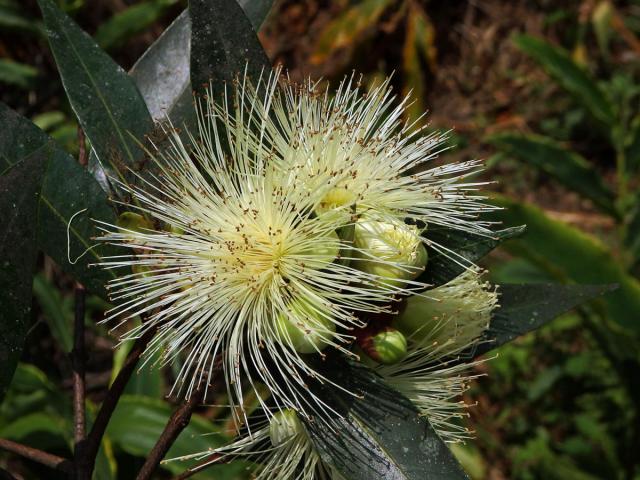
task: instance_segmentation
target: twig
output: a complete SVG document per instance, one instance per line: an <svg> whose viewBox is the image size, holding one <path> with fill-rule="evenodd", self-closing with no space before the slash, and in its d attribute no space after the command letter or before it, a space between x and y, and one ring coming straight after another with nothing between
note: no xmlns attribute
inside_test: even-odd
<svg viewBox="0 0 640 480"><path fill-rule="evenodd" d="M111 386L102 404L92 428L88 436L83 456L83 460L87 472L92 473L94 468L96 457L107 426L115 408L127 384L137 365L139 360L147 345L156 333L156 328L150 327L141 337L136 340L121 369Z"/></svg>
<svg viewBox="0 0 640 480"><path fill-rule="evenodd" d="M0 469L0 480L17 480L10 472L1 468Z"/></svg>
<svg viewBox="0 0 640 480"><path fill-rule="evenodd" d="M84 323L86 291L82 285L77 284L75 290L74 346L71 352L71 357L73 372L73 401L74 423L74 463L76 476L76 480L89 480L90 476L83 469L84 464L81 460L86 437L85 390L85 343L84 339L85 329Z"/></svg>
<svg viewBox="0 0 640 480"><path fill-rule="evenodd" d="M45 452L41 450L26 446L19 443L4 439L0 439L0 448L51 468L68 474L73 474L73 465L71 461L55 455Z"/></svg>
<svg viewBox="0 0 640 480"><path fill-rule="evenodd" d="M200 385L198 389L194 391L188 400L176 409L167 423L164 430L153 448L149 454L144 464L138 474L135 480L149 480L172 445L178 436L188 424L194 410L203 400L205 389L204 385Z"/></svg>
<svg viewBox="0 0 640 480"><path fill-rule="evenodd" d="M78 126L77 135L79 150L78 160L80 165L84 167L88 166L88 160L86 151L86 147L85 136L83 131L81 127Z"/></svg>
<svg viewBox="0 0 640 480"><path fill-rule="evenodd" d="M189 469L175 477L171 480L185 480L200 472L206 468L210 466L217 465L221 465L229 461L229 457L223 461L219 461L223 456L219 454L215 453L205 458Z"/></svg>

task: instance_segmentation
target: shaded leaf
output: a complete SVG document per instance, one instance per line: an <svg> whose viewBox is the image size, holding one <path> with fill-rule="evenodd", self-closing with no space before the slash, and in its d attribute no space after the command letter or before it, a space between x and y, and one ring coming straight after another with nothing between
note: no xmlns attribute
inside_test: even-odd
<svg viewBox="0 0 640 480"><path fill-rule="evenodd" d="M604 93L586 71L574 62L566 51L549 43L542 39L526 35L520 35L515 38L516 45L524 52L544 67L551 76L564 88L576 98L594 117L607 125L612 125L615 121L613 110Z"/></svg>
<svg viewBox="0 0 640 480"><path fill-rule="evenodd" d="M164 428L171 414L171 407L166 403L160 400L142 396L123 395L120 400L107 429L106 434L117 447L132 455L143 457L150 452ZM203 417L196 414L192 416L190 423L179 436L167 454L166 459L178 457L220 446L226 441L225 437L218 433L218 428L212 423ZM244 465L229 467L222 465L208 468L194 478L222 480L233 479L238 472ZM174 461L161 464L163 467L174 473L179 473L194 465L196 461Z"/></svg>
<svg viewBox="0 0 640 480"><path fill-rule="evenodd" d="M73 314L70 304L66 302L56 287L41 274L35 276L33 283L33 292L43 312L53 336L65 352L69 353L73 346L73 341L71 329Z"/></svg>
<svg viewBox="0 0 640 480"><path fill-rule="evenodd" d="M30 322L32 277L35 266L37 251L36 241L39 197L46 152L41 150L33 153L11 168L0 177L0 212L2 212L2 228L0 232L0 306L0 366L0 401L4 398L18 361L20 357Z"/></svg>
<svg viewBox="0 0 640 480"><path fill-rule="evenodd" d="M50 0L38 0L44 18L48 39L58 67L66 93L83 129L103 167L109 167L112 174L130 181L134 178L126 169L138 172L142 170L146 162L144 153L137 142L143 142L145 134L152 133L153 123L142 97L138 91L133 80L71 19Z"/></svg>
<svg viewBox="0 0 640 480"><path fill-rule="evenodd" d="M551 175L564 185L591 200L597 207L613 216L618 217L615 205L615 195L602 180L602 176L597 173L585 158L574 152L568 150L558 143L549 138L536 135L525 135L505 133L492 136L488 138L489 142L504 152L533 166Z"/></svg>
<svg viewBox="0 0 640 480"><path fill-rule="evenodd" d="M95 37L96 42L103 48L107 50L121 45L133 36L145 30L152 25L172 6L176 4L178 0L149 0L131 6L109 18L106 22L102 23L96 32Z"/></svg>
<svg viewBox="0 0 640 480"><path fill-rule="evenodd" d="M480 355L511 341L519 336L536 329L573 308L608 292L612 291L614 287L607 285L573 285L551 284L533 284L517 285L506 284L498 286L499 298L499 307L493 312L491 322L484 336L485 342L481 343L472 354Z"/></svg>
<svg viewBox="0 0 640 480"><path fill-rule="evenodd" d="M106 296L105 283L115 274L89 265L98 262L102 255L113 254L114 248L101 246L90 250L74 264L68 262L68 252L73 260L94 244L90 238L97 233L93 218L115 224L115 215L104 193L91 175L84 170L76 161L59 147L45 134L28 120L22 117L0 103L0 122L4 126L0 132L0 154L10 166L8 158L13 162L19 162L35 152L46 152L37 226L39 248L52 258L64 271L72 275L94 293ZM67 249L67 227L73 215L86 207L87 211L77 216L69 227L70 253Z"/></svg>
<svg viewBox="0 0 640 480"><path fill-rule="evenodd" d="M454 257L461 263L457 263L452 258L433 246L427 245L428 256L428 262L424 273L417 280L434 286L442 285L455 278L465 271L464 261L475 263L504 241L522 235L525 230L524 226L514 227L494 232L492 237L488 237L439 226L430 226L424 235L429 243L434 243L454 252L463 258Z"/></svg>
<svg viewBox="0 0 640 480"><path fill-rule="evenodd" d="M190 0L189 10L192 21L191 44L191 82L194 90L201 92L211 83L215 95L222 93L225 83L231 83L239 75L246 71L247 75L256 82L263 72L269 74L271 65L249 20L240 5L234 0Z"/></svg>
<svg viewBox="0 0 640 480"><path fill-rule="evenodd" d="M503 197L494 199L494 203L506 208L500 212L500 218L507 224L526 224L528 232L520 238L507 243L505 248L528 259L562 281L570 281L583 284L617 284L620 288L603 298L608 314L619 325L640 333L640 282L626 273L624 269L612 255L609 250L595 238L577 229L548 217L538 208Z"/></svg>
<svg viewBox="0 0 640 480"><path fill-rule="evenodd" d="M38 76L38 70L32 66L16 62L6 59L0 59L0 83L15 85L24 89L29 89L33 87Z"/></svg>
<svg viewBox="0 0 640 480"><path fill-rule="evenodd" d="M380 478L397 480L410 479L429 479L440 480L467 479L466 475L446 445L438 436L425 417L421 416L411 402L383 382L381 378L366 367L354 361L340 357L327 360L322 367L323 373L339 385L358 397L329 385L319 388L316 393L324 402L338 413L330 424L320 421L306 422L312 440L324 461L334 466L343 477L352 480L367 480Z"/></svg>

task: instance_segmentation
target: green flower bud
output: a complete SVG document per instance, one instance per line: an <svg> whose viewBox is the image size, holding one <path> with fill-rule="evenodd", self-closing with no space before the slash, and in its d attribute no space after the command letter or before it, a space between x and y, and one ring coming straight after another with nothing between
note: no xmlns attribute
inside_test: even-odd
<svg viewBox="0 0 640 480"><path fill-rule="evenodd" d="M361 347L367 355L377 362L388 365L397 363L405 357L407 353L407 340L403 333L391 327L387 327L382 331L361 341Z"/></svg>
<svg viewBox="0 0 640 480"><path fill-rule="evenodd" d="M323 237L322 245L315 247L314 252L310 252L313 256L312 262L319 262L319 268L322 268L324 264L332 263L338 256L340 252L340 239L338 235L335 231L332 231Z"/></svg>
<svg viewBox="0 0 640 480"><path fill-rule="evenodd" d="M332 339L336 327L332 320L323 315L320 308L312 306L308 301L301 299L295 299L289 304L287 313L281 312L277 319L277 329L282 340L285 344L290 345L299 353L313 353L325 348L328 340Z"/></svg>
<svg viewBox="0 0 640 480"><path fill-rule="evenodd" d="M142 233L146 230L153 230L155 225L143 216L137 213L133 212L124 212L118 216L117 225L123 229Z"/></svg>
<svg viewBox="0 0 640 480"><path fill-rule="evenodd" d="M488 283L480 281L480 275L477 271L469 270L446 284L425 292L425 296L414 296L407 299L405 310L394 319L393 325L409 337L420 342L431 343L442 348L443 354L452 354L469 346L480 337L484 330L488 327L493 309L497 306L497 293Z"/></svg>
<svg viewBox="0 0 640 480"><path fill-rule="evenodd" d="M359 260L353 263L354 267L362 271L382 277L380 281L388 286L403 287L408 280L412 280L419 276L427 264L428 254L422 241L417 227L398 222L391 223L365 220L357 223L355 227L354 240L355 247L365 250L357 254Z"/></svg>
<svg viewBox="0 0 640 480"><path fill-rule="evenodd" d="M269 427L269 434L271 442L274 447L280 446L293 437L304 432L304 428L301 423L295 410L291 409L287 409L276 412L271 419Z"/></svg>

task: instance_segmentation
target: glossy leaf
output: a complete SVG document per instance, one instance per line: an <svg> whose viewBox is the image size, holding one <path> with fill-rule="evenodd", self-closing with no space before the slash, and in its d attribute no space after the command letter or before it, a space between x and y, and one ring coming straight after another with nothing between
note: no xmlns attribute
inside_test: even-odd
<svg viewBox="0 0 640 480"><path fill-rule="evenodd" d="M21 161L35 152L46 152L45 172L43 177L37 225L39 248L52 258L64 271L72 275L94 293L106 296L105 283L115 274L89 265L99 261L102 255L113 253L113 248L97 247L90 250L74 264L69 263L68 252L73 261L95 243L91 239L97 232L93 218L115 224L115 215L109 204L106 196L92 176L45 134L28 120L22 117L0 103L0 122L3 127L0 133L0 157L5 159L5 163ZM88 210L78 215L69 225L72 215L84 209ZM70 252L67 248L67 229L69 227Z"/></svg>
<svg viewBox="0 0 640 480"><path fill-rule="evenodd" d="M39 198L41 188L43 169L46 162L46 151L40 150L33 153L12 167L0 177L0 212L2 212L2 228L0 232L0 306L0 366L0 400L4 397L21 354L30 323L32 277L35 266L37 251L36 239Z"/></svg>
<svg viewBox="0 0 640 480"><path fill-rule="evenodd" d="M502 151L547 173L569 188L589 199L598 207L605 212L617 217L618 215L614 204L615 198L614 194L603 181L601 175L597 173L585 158L576 153L566 149L561 145L549 138L536 135L525 135L506 133L492 136L487 140Z"/></svg>
<svg viewBox="0 0 640 480"><path fill-rule="evenodd" d="M499 306L493 313L491 321L483 342L474 350L473 355L481 355L522 335L538 328L562 314L592 299L611 291L614 287L606 285L573 285L551 284L537 284L515 285L506 284L498 286L499 298Z"/></svg>
<svg viewBox="0 0 640 480"><path fill-rule="evenodd" d="M449 256L440 249L427 245L427 250L429 255L427 266L424 273L417 280L435 286L441 285L453 279L465 271L465 261L470 264L478 261L505 240L522 235L525 230L524 226L510 228L494 232L491 237L478 235L438 226L433 226L428 228L424 235L428 242L439 245L453 252L463 258Z"/></svg>
<svg viewBox="0 0 640 480"><path fill-rule="evenodd" d="M604 298L606 308L611 318L620 325L636 332L640 332L640 282L626 273L624 269L611 254L608 248L603 245L595 238L575 228L547 217L541 209L502 197L494 202L506 208L500 212L500 218L508 225L525 223L528 231L520 238L507 243L505 247L513 252L523 256L541 267L561 281L571 281L583 284L617 284L619 288Z"/></svg>
<svg viewBox="0 0 640 480"><path fill-rule="evenodd" d="M138 60L130 72L140 91L154 120L159 121L170 118L175 126L181 126L189 116L193 116L192 99L192 91L189 74L191 35L191 20L186 9L161 35ZM239 1L255 31L259 30L271 7L272 0L243 0Z"/></svg>
<svg viewBox="0 0 640 480"><path fill-rule="evenodd" d="M106 433L116 447L132 455L143 457L147 455L153 447L164 428L171 414L171 407L166 403L160 400L142 396L123 395L120 400L107 429ZM215 425L204 418L196 414L192 418L189 424L179 436L167 454L167 459L202 451L222 445L226 438L218 433L219 429ZM233 479L238 472L245 465L238 465L229 467L223 465L208 468L194 478L217 480ZM195 461L172 461L161 465L173 473L180 473L196 463Z"/></svg>
<svg viewBox="0 0 640 480"><path fill-rule="evenodd" d="M225 83L230 84L238 76L245 72L255 82L263 73L268 74L271 69L271 65L250 22L241 6L234 0L190 0L189 9L192 22L190 62L191 67L190 74L192 87L197 91L201 92L211 84L216 96L223 92Z"/></svg>
<svg viewBox="0 0 640 480"><path fill-rule="evenodd" d="M612 108L605 95L589 74L581 67L574 62L566 51L549 43L542 39L526 35L520 35L515 38L516 45L524 52L544 67L551 76L564 88L576 98L594 117L607 125L612 125L615 119Z"/></svg>
<svg viewBox="0 0 640 480"><path fill-rule="evenodd" d="M131 6L116 14L105 22L101 24L96 32L95 37L96 42L103 48L107 50L121 45L133 36L143 31L152 25L172 6L176 4L178 0L148 0Z"/></svg>
<svg viewBox="0 0 640 480"><path fill-rule="evenodd" d="M347 9L344 13L327 24L319 35L316 47L314 53L311 58L311 62L318 64L325 62L331 54L335 53L339 49L348 47L362 40L365 33L373 28L378 20L386 10L395 3L390 0L364 0L354 4Z"/></svg>
<svg viewBox="0 0 640 480"><path fill-rule="evenodd" d="M324 402L338 413L329 424L322 421L307 422L307 428L315 445L324 461L334 466L343 477L352 480L369 480L375 478L401 480L418 479L451 480L468 478L446 445L438 436L425 418L419 414L411 402L383 382L381 378L363 365L340 357L324 361L324 373L333 381L356 396L329 385L320 388L316 393Z"/></svg>
<svg viewBox="0 0 640 480"><path fill-rule="evenodd" d="M134 82L77 24L58 8L52 0L38 0L44 19L48 37L66 93L75 112L102 165L120 178L131 181L134 177L126 170L141 171L146 163L145 155L138 142L143 142L145 135L153 131L153 123L142 97L136 87Z"/></svg>

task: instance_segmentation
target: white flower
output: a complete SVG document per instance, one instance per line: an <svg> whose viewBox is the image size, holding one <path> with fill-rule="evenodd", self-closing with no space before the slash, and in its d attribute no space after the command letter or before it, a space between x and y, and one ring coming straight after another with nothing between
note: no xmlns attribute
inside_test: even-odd
<svg viewBox="0 0 640 480"><path fill-rule="evenodd" d="M280 82L277 73L253 88L246 79L234 85L232 95L219 104L209 99L197 103L198 132L187 132L188 142L170 131L168 144L149 153L161 174L140 179L139 186L120 185L133 199L127 208L141 214L142 227L104 225L103 241L125 247L130 253L104 260L103 267L132 269L109 285L116 306L105 320L124 322L141 315L145 321L125 335L124 339L136 338L152 327L158 329L146 353L161 352L161 362L180 365L176 386L190 394L203 380L207 384L220 364L233 405L242 405L245 385L266 384L278 407L296 409L302 416L326 411L320 400L306 394L308 380L327 381L314 370L305 354L323 355L328 346L348 352L354 329L363 327L369 314L390 312L393 301L427 287L414 279L424 266L426 255L418 227L405 225L405 219L486 234L488 225L475 219L477 214L487 208L473 192L479 184L460 182L478 166L478 161L416 171L436 155L442 136L420 137L400 121L406 101L392 110L388 81L365 97L349 82L343 83L334 98L316 92L311 84L302 89ZM383 241L361 240L378 231Z"/></svg>

